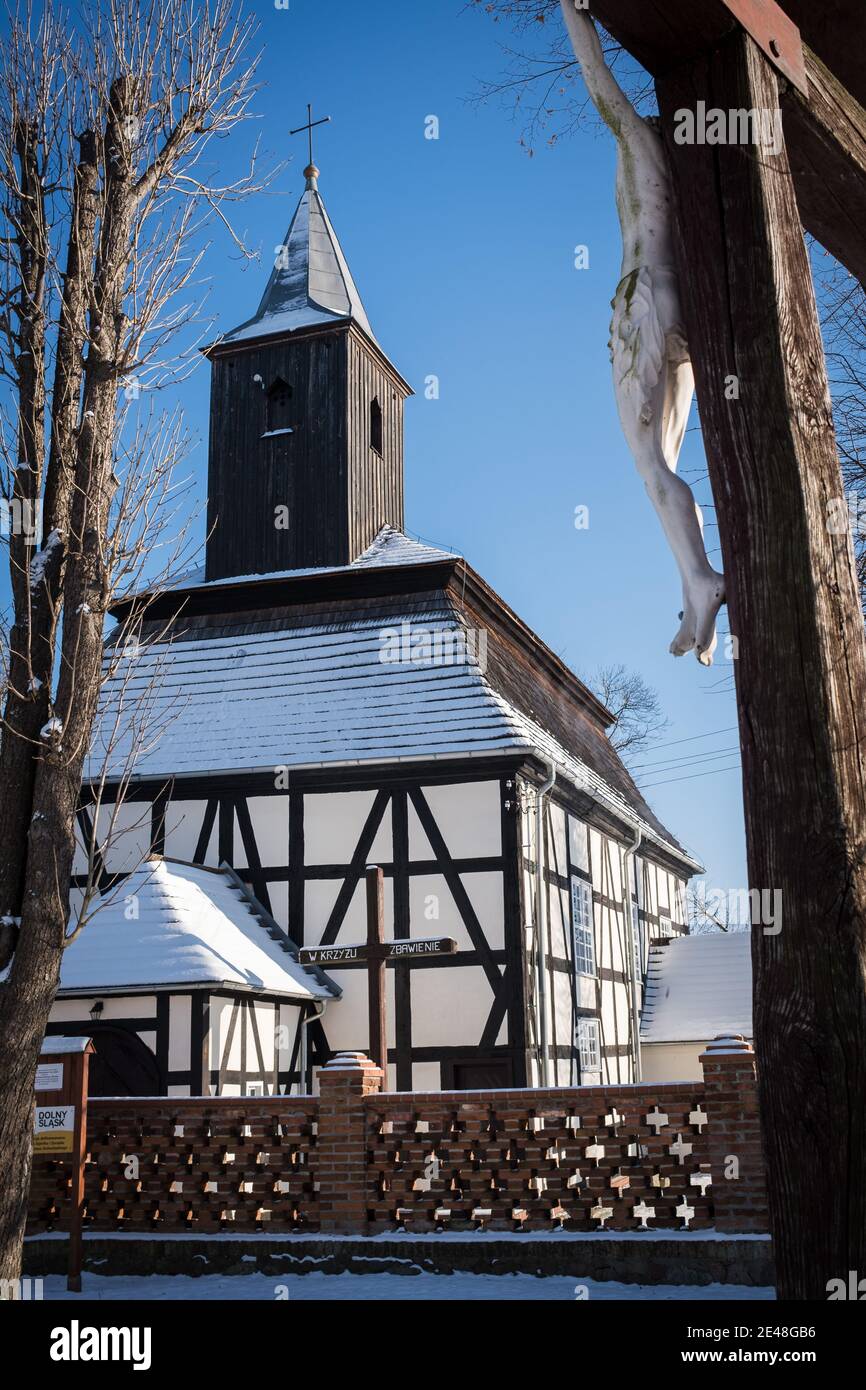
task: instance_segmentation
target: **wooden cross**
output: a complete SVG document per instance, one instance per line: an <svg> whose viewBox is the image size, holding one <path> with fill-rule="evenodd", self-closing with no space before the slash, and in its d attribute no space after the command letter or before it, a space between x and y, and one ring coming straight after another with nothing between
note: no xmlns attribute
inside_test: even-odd
<svg viewBox="0 0 866 1390"><path fill-rule="evenodd" d="M332 118L328 116L313 122L312 113L312 105L308 103L308 122L300 127L290 131L291 136L307 131L309 138L309 165L314 166L313 147L313 129L323 124L330 122Z"/></svg>
<svg viewBox="0 0 866 1390"><path fill-rule="evenodd" d="M366 869L367 943L302 949L299 953L300 964L324 967L356 962L366 962L368 976L369 1056L382 1070L387 1085L386 970L388 963L419 957L454 955L458 949L456 941L445 937L432 939L384 941L384 874L382 868L371 866Z"/></svg>

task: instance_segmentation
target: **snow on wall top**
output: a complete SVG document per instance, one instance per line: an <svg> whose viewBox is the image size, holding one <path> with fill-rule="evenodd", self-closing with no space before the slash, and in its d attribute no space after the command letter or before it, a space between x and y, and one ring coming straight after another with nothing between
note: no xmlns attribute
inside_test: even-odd
<svg viewBox="0 0 866 1390"><path fill-rule="evenodd" d="M162 859L150 859L107 895L105 904L63 954L60 992L157 988L181 985L233 985L305 1000L331 997L329 991L295 961L292 953L270 935L267 926L255 916L250 902L227 874ZM126 910L129 898L135 898L138 914L134 920L127 919Z"/></svg>
<svg viewBox="0 0 866 1390"><path fill-rule="evenodd" d="M318 190L316 178L311 178L300 201L282 247L278 251L272 273L255 316L219 339L222 344L291 332L319 324L353 319L371 339L375 339L360 296Z"/></svg>
<svg viewBox="0 0 866 1390"><path fill-rule="evenodd" d="M413 539L389 525L385 525L368 548L349 565L286 570L227 577L206 582L204 566L179 575L168 587L171 592L205 588L211 589L247 583L345 573L365 569L427 564L461 558L454 553Z"/></svg>
<svg viewBox="0 0 866 1390"><path fill-rule="evenodd" d="M642 1043L707 1041L721 1034L741 1034L748 1039L753 1037L751 943L749 931L675 937L663 946L650 948L641 1034Z"/></svg>

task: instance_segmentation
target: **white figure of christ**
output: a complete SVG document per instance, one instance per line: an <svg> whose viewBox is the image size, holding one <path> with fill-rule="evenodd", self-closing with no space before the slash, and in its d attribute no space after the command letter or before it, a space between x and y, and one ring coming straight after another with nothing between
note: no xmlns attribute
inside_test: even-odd
<svg viewBox="0 0 866 1390"><path fill-rule="evenodd" d="M700 663L710 666L716 645L716 617L725 597L723 576L710 566L704 543L702 514L687 483L676 472L694 392L694 377L683 325L673 241L670 181L664 149L656 124L639 116L607 67L594 20L575 0L560 0L565 21L591 100L618 142L616 199L623 240L621 277L614 297L610 347L617 405L623 431L650 498L658 514L681 575L683 594L681 625L669 649L677 657L694 650Z"/></svg>

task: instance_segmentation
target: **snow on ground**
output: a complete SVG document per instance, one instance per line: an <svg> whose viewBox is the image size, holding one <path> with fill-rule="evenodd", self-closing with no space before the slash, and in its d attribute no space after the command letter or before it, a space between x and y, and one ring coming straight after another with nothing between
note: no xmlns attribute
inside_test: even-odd
<svg viewBox="0 0 866 1390"><path fill-rule="evenodd" d="M64 1276L47 1276L44 1281L44 1299L74 1302L99 1301L274 1301L279 1299L291 1301L624 1301L762 1301L776 1298L773 1289L723 1285L693 1286L658 1285L644 1286L560 1277L536 1277L529 1275L423 1274L315 1275L272 1277L263 1275L190 1277L186 1276L101 1276L84 1273L82 1295L68 1293Z"/></svg>

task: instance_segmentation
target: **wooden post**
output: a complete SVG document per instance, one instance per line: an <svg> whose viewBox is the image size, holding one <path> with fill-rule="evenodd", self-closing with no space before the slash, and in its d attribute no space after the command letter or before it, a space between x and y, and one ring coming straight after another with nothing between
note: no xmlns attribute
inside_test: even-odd
<svg viewBox="0 0 866 1390"><path fill-rule="evenodd" d="M843 496L818 316L787 153L748 145L679 145L672 139L677 112L698 107L778 112L780 95L774 70L748 35L739 29L715 48L656 79L675 191L681 289L724 559L738 698L750 884L752 890L781 892L782 927L754 924L755 1040L767 1181L780 1299L825 1299L828 1280L866 1269L866 802L863 791L866 738L866 648L850 536L828 530L828 508Z"/></svg>
<svg viewBox="0 0 866 1390"><path fill-rule="evenodd" d="M82 1226L84 1199L84 1170L87 1146L87 1110L89 1059L95 1048L90 1038L55 1037L45 1040L36 1077L36 1131L34 1139L34 1154L71 1154L71 1181L67 1287L70 1292L81 1292L82 1242ZM75 1108L71 1132L66 1127L69 1107Z"/></svg>
<svg viewBox="0 0 866 1390"><path fill-rule="evenodd" d="M382 868L371 866L366 870L367 916L367 944L370 952L368 961L369 981L368 995L369 1017L369 1043L371 1060L382 1070L383 1088L387 1091L388 1064L386 1013L386 962L383 951L385 939L384 928L384 874Z"/></svg>

